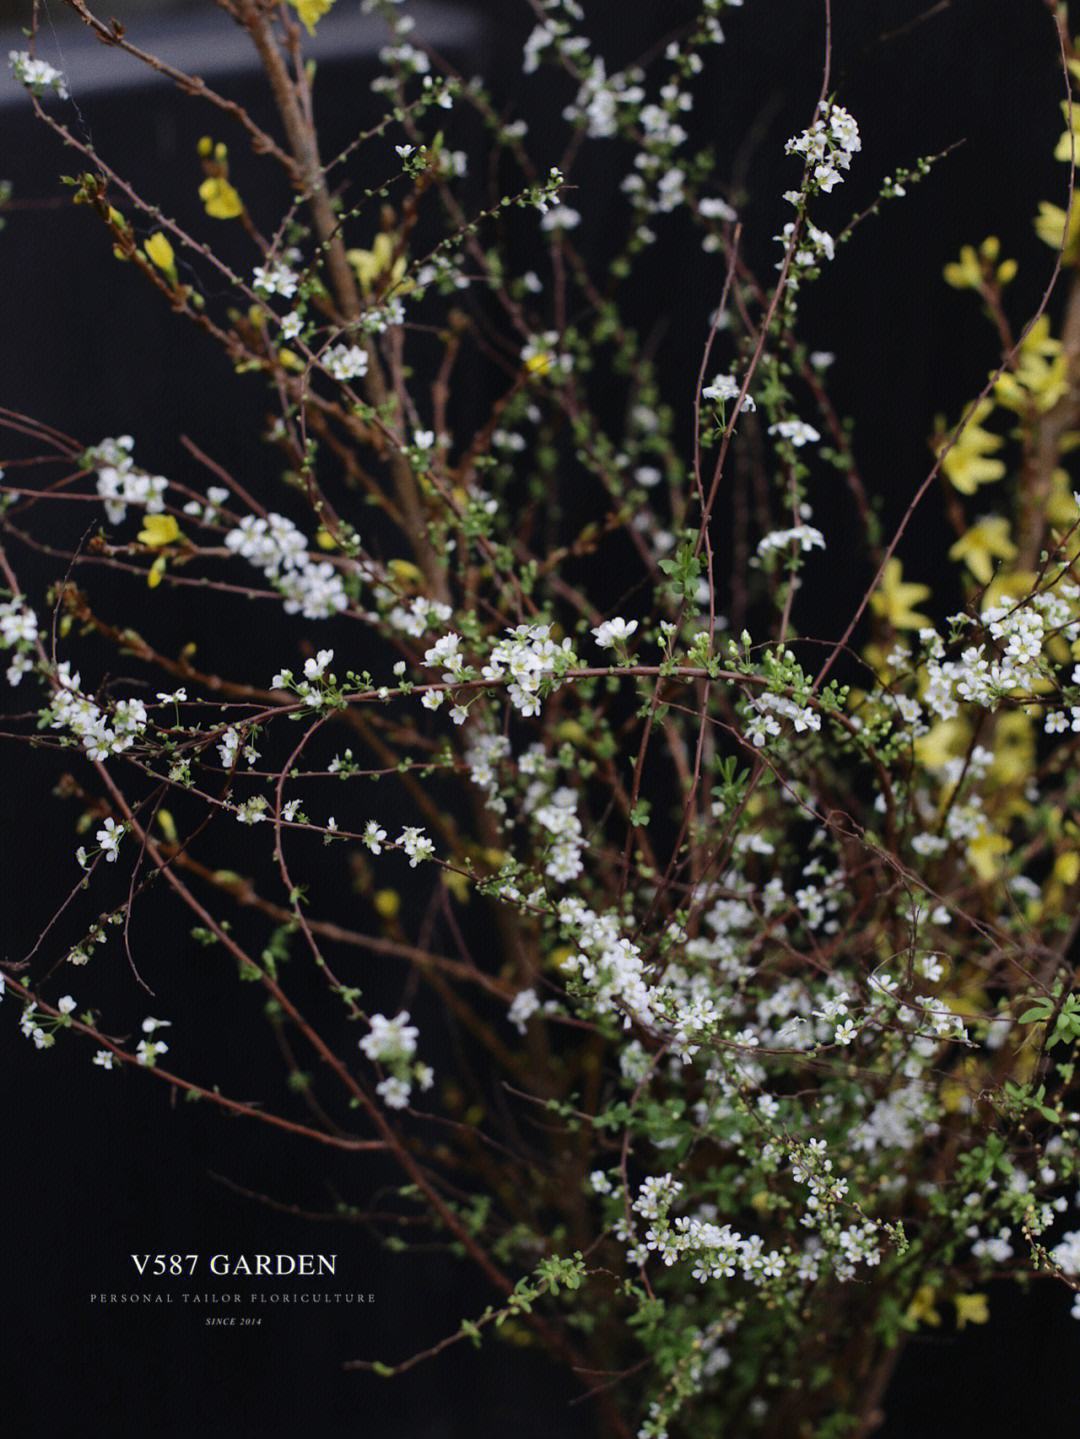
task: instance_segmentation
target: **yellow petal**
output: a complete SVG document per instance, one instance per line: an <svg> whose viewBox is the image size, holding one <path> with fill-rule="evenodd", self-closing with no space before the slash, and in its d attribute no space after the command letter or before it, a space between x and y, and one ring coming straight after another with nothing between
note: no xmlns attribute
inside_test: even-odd
<svg viewBox="0 0 1080 1439"><path fill-rule="evenodd" d="M212 176L204 180L199 187L199 195L203 202L208 216L223 220L236 218L244 212L244 206L237 191L223 176Z"/></svg>
<svg viewBox="0 0 1080 1439"><path fill-rule="evenodd" d="M966 1295L955 1295L952 1301L955 1307L957 1328L962 1330L968 1323L977 1324L986 1324L989 1320L988 1296L984 1292Z"/></svg>
<svg viewBox="0 0 1080 1439"><path fill-rule="evenodd" d="M175 274L175 256L173 248L167 237L160 231L151 235L146 241L144 247L148 259L160 270L168 275Z"/></svg>
<svg viewBox="0 0 1080 1439"><path fill-rule="evenodd" d="M142 544L152 548L160 548L177 540L182 535L175 517L167 514L145 515L143 526L137 537Z"/></svg>
<svg viewBox="0 0 1080 1439"><path fill-rule="evenodd" d="M310 35L314 35L318 21L329 12L335 0L288 0L296 10L300 19Z"/></svg>
<svg viewBox="0 0 1080 1439"><path fill-rule="evenodd" d="M400 895L394 889L382 889L374 893L373 900L376 911L380 917L386 920L392 920L398 915L401 905Z"/></svg>

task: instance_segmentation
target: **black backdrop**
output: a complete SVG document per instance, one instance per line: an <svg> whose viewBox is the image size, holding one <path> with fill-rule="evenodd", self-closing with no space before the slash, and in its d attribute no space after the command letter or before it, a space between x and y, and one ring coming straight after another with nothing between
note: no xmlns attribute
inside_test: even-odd
<svg viewBox="0 0 1080 1439"><path fill-rule="evenodd" d="M492 1347L477 1355L463 1348L394 1384L340 1369L350 1357L398 1358L439 1338L490 1298L466 1271L437 1256L393 1257L357 1226L306 1223L248 1200L222 1182L325 1208L330 1190L360 1200L374 1185L370 1161L332 1159L192 1105L170 1106L164 1086L90 1070L84 1047L69 1042L42 1056L16 1034L17 1005L7 1003L0 1018L0 1084L5 1122L0 1420L18 1435L294 1435L472 1439L589 1433L586 1411L566 1407L573 1388L536 1357ZM1042 0L835 0L837 89L863 128L864 150L835 215L868 199L877 175L961 138L966 142L923 186L864 231L806 303L807 332L821 348L838 347L834 392L841 409L858 414L857 456L887 518L897 518L925 470L934 413L957 414L994 358L970 301L944 288L940 268L965 243L999 232L1023 264L1013 292L1019 315L1029 313L1052 263L1029 229L1039 199L1061 200L1065 172L1049 155L1061 121L1053 35ZM192 478L176 436L183 433L254 484L268 455L257 439L263 404L256 382L234 384L223 360L111 260L90 217L68 207L17 210L0 236L0 400L88 441L130 430L144 465ZM1058 1291L1038 1297L994 1293L991 1323L950 1342L934 1333L912 1344L890 1396L887 1439L1077 1431L1080 1333ZM751 258L763 273L784 207L769 201L791 182L781 142L804 124L816 91L822 8L818 0L750 0L726 21L739 59L720 67L691 123L717 141L722 175L756 120L762 129L752 156ZM337 1288L376 1294L375 1304L268 1314L259 1330L203 1330L191 1310L93 1309L89 1293L131 1288L130 1252L321 1251L340 1255ZM10 748L4 754L2 946L7 959L25 953L71 877L71 811L43 794L44 760ZM98 149L174 214L190 213L195 140L214 120L163 85L76 97ZM190 1005L169 998L186 1051L229 1049L220 1077L229 1093L259 1092L261 1067L276 1061L233 982L178 933L148 925L138 935L140 953L163 979L184 963L200 966ZM646 263L645 298L662 312L664 373L675 394L693 384L716 265L661 243ZM531 24L524 3L448 7L478 29L462 31L458 60L519 100L542 158L556 159L560 138L537 110L546 90L515 79L521 43ZM18 105L0 108L0 174L14 181L19 200L59 195L53 176L77 165ZM644 0L587 0L591 27L614 65L626 62L687 10ZM370 65L359 51L322 63L318 96L330 153L371 113ZM866 580L855 564L826 566L805 597L823 633L835 628ZM576 205L601 237L620 200L600 150L578 172ZM914 578L933 578L948 542L932 511L903 555ZM193 607L177 622L207 656L238 633L217 633L213 615ZM253 622L242 638L258 674L279 664ZM267 108L257 76L235 74L228 88L262 115ZM119 959L110 983L132 1017L145 1012ZM250 194L257 165L233 143L237 179ZM847 510L824 499L830 537L843 538ZM31 565L24 572L41 586L51 571ZM641 307L633 317L646 329L657 317Z"/></svg>

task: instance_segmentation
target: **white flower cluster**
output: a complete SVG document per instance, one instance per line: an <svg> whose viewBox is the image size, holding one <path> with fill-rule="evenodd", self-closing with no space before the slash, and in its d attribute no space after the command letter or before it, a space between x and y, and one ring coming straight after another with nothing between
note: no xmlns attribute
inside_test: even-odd
<svg viewBox="0 0 1080 1439"><path fill-rule="evenodd" d="M819 432L811 425L799 419L791 419L778 422L769 427L769 434L778 436L782 439L789 441L795 448L801 448L807 444L819 441L821 437Z"/></svg>
<svg viewBox="0 0 1080 1439"><path fill-rule="evenodd" d="M285 601L285 612L291 614L299 613L308 619L322 619L347 609L348 598L340 575L331 563L311 560L308 555L308 541L291 520L272 512L267 516L246 516L225 537L225 545L229 550L247 560L273 582Z"/></svg>
<svg viewBox="0 0 1080 1439"><path fill-rule="evenodd" d="M15 79L32 91L34 95L40 97L45 90L50 90L61 99L70 98L64 73L45 61L31 56L29 52L11 50L9 54L9 66Z"/></svg>
<svg viewBox="0 0 1080 1439"><path fill-rule="evenodd" d="M472 781L488 795L487 808L499 814L505 814L507 807L506 800L500 792L500 779L497 769L499 761L508 758L512 752L509 739L502 734L482 733L475 737L465 754L465 760Z"/></svg>
<svg viewBox="0 0 1080 1439"><path fill-rule="evenodd" d="M80 691L80 676L71 674L69 662L61 662L56 670L56 686L46 713L51 728L67 730L80 741L90 759L96 762L128 750L145 731L148 717L145 707L140 700L118 700L109 713Z"/></svg>
<svg viewBox="0 0 1080 1439"><path fill-rule="evenodd" d="M818 117L809 128L787 142L784 153L801 155L806 159L810 168L809 178L812 189L826 193L830 192L843 181L843 172L850 168L852 156L862 148L857 122L844 107L830 104L822 116Z"/></svg>
<svg viewBox="0 0 1080 1439"><path fill-rule="evenodd" d="M286 299L295 296L301 277L289 266L279 262L273 262L264 266L256 267L254 271L253 288L260 294L266 297L279 296Z"/></svg>
<svg viewBox="0 0 1080 1439"><path fill-rule="evenodd" d="M565 637L560 647L550 637L551 626L543 624L522 624L507 630L507 637L492 648L488 663L481 669L482 677L495 684L509 677L508 695L514 708L525 717L539 715L541 707L539 691L545 680L555 689L558 675L577 662L570 639Z"/></svg>
<svg viewBox="0 0 1080 1439"><path fill-rule="evenodd" d="M392 1072L377 1084L376 1091L388 1108L397 1110L405 1108L409 1104L414 1080L425 1091L431 1088L435 1077L429 1066L412 1062L417 1047L418 1029L409 1023L410 1016L407 1011L400 1011L392 1020L381 1014L371 1015L369 1032L358 1044L367 1058L390 1068Z"/></svg>
<svg viewBox="0 0 1080 1439"><path fill-rule="evenodd" d="M0 649L15 650L6 672L7 682L13 687L18 686L23 676L33 668L32 652L38 637L38 625L36 615L20 597L0 603Z"/></svg>
<svg viewBox="0 0 1080 1439"><path fill-rule="evenodd" d="M576 812L577 797L574 790L564 787L555 790L547 803L536 808L533 817L548 839L544 874L560 882L567 882L576 878L583 870L582 852L584 848L584 836L580 820Z"/></svg>
<svg viewBox="0 0 1080 1439"><path fill-rule="evenodd" d="M1071 644L1080 637L1080 624L1074 619L1080 588L1073 583L1061 583L1051 592L1038 592L1022 604L989 606L981 617L992 639L998 642L999 652L995 655L984 643L965 647L958 661L946 659L944 641L932 630L919 631L928 655L926 665L928 681L922 700L941 720L953 719L959 712L959 700L992 710L1008 695L1037 695L1045 686L1043 646L1051 634L1059 634ZM957 616L966 623L972 623L967 616Z"/></svg>
<svg viewBox="0 0 1080 1439"><path fill-rule="evenodd" d="M402 849L409 859L411 868L415 868L421 863L434 857L434 843L424 832L423 827L405 826L395 842Z"/></svg>
<svg viewBox="0 0 1080 1439"><path fill-rule="evenodd" d="M541 1008L541 1003L534 989L530 988L517 993L509 1008L507 1017L509 1021L521 1035L526 1034L527 1020Z"/></svg>
<svg viewBox="0 0 1080 1439"><path fill-rule="evenodd" d="M768 738L775 738L781 734L781 718L790 721L796 733L811 731L818 732L821 728L821 719L819 713L807 706L801 705L787 696L766 693L756 697L750 702L755 714L746 726L745 733L755 747L762 748Z"/></svg>
<svg viewBox="0 0 1080 1439"><path fill-rule="evenodd" d="M106 514L112 524L124 522L129 504L141 507L150 515L164 511L164 495L169 483L164 477L151 475L136 466L132 456L134 441L129 434L112 439L106 439L87 451L84 457L84 465L97 471L96 491L105 501Z"/></svg>
<svg viewBox="0 0 1080 1439"><path fill-rule="evenodd" d="M363 377L367 373L369 362L368 354L360 345L347 345L338 343L328 350L322 355L322 365L335 380L346 382Z"/></svg>
<svg viewBox="0 0 1080 1439"><path fill-rule="evenodd" d="M803 524L798 526L783 530L774 531L764 536L757 546L757 554L763 557L773 552L789 550L794 544L805 554L816 548L825 549L825 538L821 531L810 525Z"/></svg>
<svg viewBox="0 0 1080 1439"><path fill-rule="evenodd" d="M388 588L380 587L376 594L377 601L392 605L385 617L391 627L414 638L420 638L433 628L449 619L453 613L451 607L443 602L420 596L413 597L406 605L396 602L396 596Z"/></svg>

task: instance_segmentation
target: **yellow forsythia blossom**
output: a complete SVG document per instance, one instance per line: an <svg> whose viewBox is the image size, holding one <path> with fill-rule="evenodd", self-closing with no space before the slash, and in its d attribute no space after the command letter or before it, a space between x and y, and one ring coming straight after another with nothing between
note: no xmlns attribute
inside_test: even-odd
<svg viewBox="0 0 1080 1439"><path fill-rule="evenodd" d="M1069 102L1062 100L1061 107L1066 126L1055 148L1054 159L1069 163L1075 154L1077 163L1080 164L1080 105L1074 104L1070 107Z"/></svg>
<svg viewBox="0 0 1080 1439"><path fill-rule="evenodd" d="M978 1325L988 1323L989 1317L988 1295L982 1293L954 1296L953 1303L955 1307L957 1328L962 1329L969 1323Z"/></svg>
<svg viewBox="0 0 1080 1439"><path fill-rule="evenodd" d="M392 889L382 889L375 892L373 898L374 906L378 915L385 920L392 920L397 917L401 906L400 894Z"/></svg>
<svg viewBox="0 0 1080 1439"><path fill-rule="evenodd" d="M949 557L954 560L963 560L974 577L981 584L989 584L994 574L994 559L1009 561L1016 557L1017 549L1010 537L1010 523L1005 517L989 515L983 517L952 545L949 551Z"/></svg>
<svg viewBox="0 0 1080 1439"><path fill-rule="evenodd" d="M931 626L933 622L929 617L913 609L912 606L930 597L931 590L926 584L903 581L901 561L894 557L887 561L878 587L869 602L874 613L888 622L895 630L918 629Z"/></svg>
<svg viewBox="0 0 1080 1439"><path fill-rule="evenodd" d="M980 289L988 278L1000 254L1000 242L996 236L991 236L984 240L977 251L974 246L966 245L961 248L959 260L946 265L943 272L946 283L957 289ZM1018 267L1016 260L1008 259L999 265L994 276L1001 286L1009 284L1016 275Z"/></svg>
<svg viewBox="0 0 1080 1439"><path fill-rule="evenodd" d="M924 1324L936 1327L941 1325L942 1319L935 1306L936 1292L932 1286L924 1285L919 1288L907 1310L905 1317L911 1325Z"/></svg>
<svg viewBox="0 0 1080 1439"><path fill-rule="evenodd" d="M318 21L329 12L335 0L289 0L310 35L314 35Z"/></svg>
<svg viewBox="0 0 1080 1439"><path fill-rule="evenodd" d="M992 831L984 831L968 844L966 852L967 859L978 878L985 882L990 882L998 876L1003 858L1012 848L1012 843L1007 838Z"/></svg>
<svg viewBox="0 0 1080 1439"><path fill-rule="evenodd" d="M1034 226L1038 237L1055 250L1062 250L1066 224L1066 210L1049 202L1043 201L1039 205L1039 212L1034 221ZM1068 234L1064 245L1063 258L1066 263L1075 263L1080 256L1080 203L1074 203L1068 218Z"/></svg>
<svg viewBox="0 0 1080 1439"><path fill-rule="evenodd" d="M175 282L176 275L175 254L172 246L167 237L160 231L154 233L145 241L144 248L147 258L172 281Z"/></svg>
<svg viewBox="0 0 1080 1439"><path fill-rule="evenodd" d="M388 232L380 232L374 239L371 250L351 249L346 252L349 260L365 293L371 293L385 279L388 291L400 288L406 271L407 263L404 255L395 256L397 242Z"/></svg>
<svg viewBox="0 0 1080 1439"><path fill-rule="evenodd" d="M956 489L964 494L973 495L980 485L1000 480L1006 474L1006 467L1001 460L989 457L1003 445L1003 438L982 428L982 423L992 411L993 403L986 398L976 405L970 419L942 461L942 470ZM938 446L938 454L945 447L943 443Z"/></svg>
<svg viewBox="0 0 1080 1439"><path fill-rule="evenodd" d="M238 193L228 180L222 176L209 176L199 185L199 197L203 202L207 215L213 218L226 220L239 217L244 212L244 205Z"/></svg>
<svg viewBox="0 0 1080 1439"><path fill-rule="evenodd" d="M1049 316L1042 315L1020 345L1015 370L1001 375L994 385L997 402L1019 413L1034 407L1038 413L1046 413L1067 393L1069 383L1067 358L1064 353L1061 341L1051 336Z"/></svg>
<svg viewBox="0 0 1080 1439"><path fill-rule="evenodd" d="M145 515L143 526L137 537L141 543L151 548L161 548L176 541L181 535L178 523L172 515L163 514Z"/></svg>

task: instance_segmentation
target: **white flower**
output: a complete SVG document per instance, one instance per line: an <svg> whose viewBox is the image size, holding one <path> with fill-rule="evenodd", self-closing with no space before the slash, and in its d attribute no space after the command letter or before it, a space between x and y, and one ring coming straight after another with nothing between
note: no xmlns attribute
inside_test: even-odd
<svg viewBox="0 0 1080 1439"><path fill-rule="evenodd" d="M699 212L703 218L718 219L728 222L734 222L737 218L737 212L723 199L715 197L705 197L699 203Z"/></svg>
<svg viewBox="0 0 1080 1439"><path fill-rule="evenodd" d="M434 431L428 430L416 430L413 436L413 443L416 448L425 452L432 449L435 444L435 435Z"/></svg>
<svg viewBox="0 0 1080 1439"><path fill-rule="evenodd" d="M581 223L581 214L573 208L563 205L558 205L547 212L542 218L540 224L542 231L558 231L574 229Z"/></svg>
<svg viewBox="0 0 1080 1439"><path fill-rule="evenodd" d="M741 390L741 383L734 375L716 375L711 384L703 388L702 395L704 399L718 403L723 403L736 400ZM741 408L744 412L752 412L757 408L753 399L748 393L743 400Z"/></svg>
<svg viewBox="0 0 1080 1439"><path fill-rule="evenodd" d="M305 677L310 681L318 681L324 677L327 667L333 661L334 653L333 649L323 649L318 651L317 656L306 660L304 666Z"/></svg>
<svg viewBox="0 0 1080 1439"><path fill-rule="evenodd" d="M819 432L812 426L807 423L797 419L777 422L769 427L769 434L777 434L782 438L789 440L796 448L800 448L809 442L817 442L821 438Z"/></svg>
<svg viewBox="0 0 1080 1439"><path fill-rule="evenodd" d="M368 353L358 345L347 346L343 344L337 344L327 351L322 358L323 366L332 377L344 383L362 377L367 373L369 362Z"/></svg>
<svg viewBox="0 0 1080 1439"><path fill-rule="evenodd" d="M168 1045L162 1041L153 1041L141 1040L136 1049L136 1060L138 1064L148 1067L153 1067L159 1054L168 1052Z"/></svg>
<svg viewBox="0 0 1080 1439"><path fill-rule="evenodd" d="M125 832L122 825L117 825L113 818L109 817L104 822L104 827L96 832L96 838L100 846L106 862L116 862L118 855L119 844Z"/></svg>
<svg viewBox="0 0 1080 1439"><path fill-rule="evenodd" d="M518 1033L524 1035L526 1031L526 1022L540 1007L540 1001L534 989L530 988L518 993L509 1008L508 1013L508 1018L511 1024L517 1029Z"/></svg>
<svg viewBox="0 0 1080 1439"><path fill-rule="evenodd" d="M112 1052L107 1050L98 1050L93 1057L92 1063L96 1066L100 1067L108 1071L112 1071L115 1066L114 1056Z"/></svg>
<svg viewBox="0 0 1080 1439"><path fill-rule="evenodd" d="M608 649L615 648L617 644L626 642L637 630L639 623L635 620L627 621L621 617L614 617L591 630L598 647L602 649Z"/></svg>
<svg viewBox="0 0 1080 1439"><path fill-rule="evenodd" d="M376 1087L376 1091L380 1096L387 1107L396 1110L404 1109L409 1103L411 1088L407 1082L395 1076L390 1076L379 1082Z"/></svg>
<svg viewBox="0 0 1080 1439"><path fill-rule="evenodd" d="M432 841L425 835L422 827L405 827L395 843L404 850L410 861L410 868L416 868L420 862L433 858L434 853L434 846Z"/></svg>
<svg viewBox="0 0 1080 1439"><path fill-rule="evenodd" d="M57 1007L60 1013L66 1015L72 1013L76 1007L76 1001L71 995L65 995L60 998L57 1003Z"/></svg>
<svg viewBox="0 0 1080 1439"><path fill-rule="evenodd" d="M299 283L299 275L289 267L280 263L271 263L265 266L256 267L254 271L253 288L259 293L267 297L278 295L284 298L290 298L295 294Z"/></svg>
<svg viewBox="0 0 1080 1439"><path fill-rule="evenodd" d="M388 1063L408 1060L414 1055L419 1031L408 1022L410 1017L408 1011L401 1011L392 1020L381 1014L371 1015L369 1033L359 1041L359 1046L366 1057L373 1061Z"/></svg>
<svg viewBox="0 0 1080 1439"><path fill-rule="evenodd" d="M369 820L361 837L363 842L373 854L378 855L382 852L382 846L387 837L387 831L374 820Z"/></svg>
<svg viewBox="0 0 1080 1439"><path fill-rule="evenodd" d="M9 66L15 78L39 97L45 89L50 89L58 98L65 99L70 97L63 73L44 60L31 57L27 51L19 51L11 50L9 54Z"/></svg>

